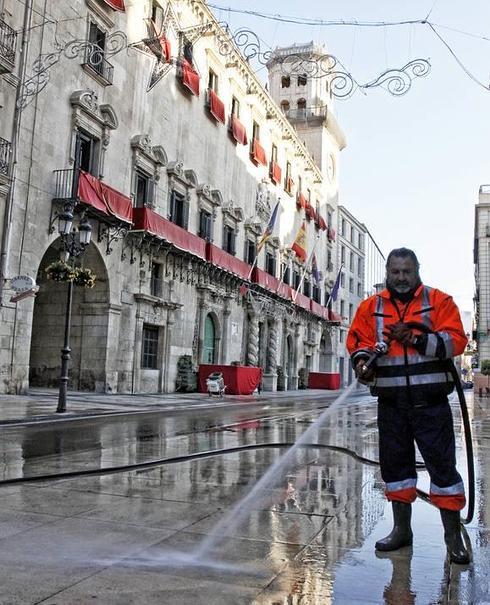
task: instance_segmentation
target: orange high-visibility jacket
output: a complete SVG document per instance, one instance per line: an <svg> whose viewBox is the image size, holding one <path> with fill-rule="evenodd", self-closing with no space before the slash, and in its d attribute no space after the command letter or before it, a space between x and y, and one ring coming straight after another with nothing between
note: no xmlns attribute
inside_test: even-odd
<svg viewBox="0 0 490 605"><path fill-rule="evenodd" d="M387 354L379 358L376 363L376 378L371 390L372 394L382 397L402 399L417 403L437 399L450 393L454 387L447 360L464 352L467 342L458 309L451 296L422 284L417 289L412 299L407 304L393 299L387 289L362 302L357 311L348 334L346 345L354 366L359 359L369 357L377 342L387 340L383 333L389 325L399 322L417 322L423 324L433 332L421 335L414 346L405 346L394 340L390 342Z"/></svg>

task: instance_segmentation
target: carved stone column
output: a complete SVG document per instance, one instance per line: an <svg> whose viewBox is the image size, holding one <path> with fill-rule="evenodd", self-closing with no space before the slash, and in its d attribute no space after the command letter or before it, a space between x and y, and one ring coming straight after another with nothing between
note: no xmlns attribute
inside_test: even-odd
<svg viewBox="0 0 490 605"><path fill-rule="evenodd" d="M263 377L263 391L277 391L277 361L278 339L278 322L274 319L271 319L268 324L267 356L266 357L266 371Z"/></svg>
<svg viewBox="0 0 490 605"><path fill-rule="evenodd" d="M228 356L229 332L229 320L231 312L229 308L229 302L227 299L225 302L225 307L223 311L223 318L222 333L221 342L220 363L226 365Z"/></svg>
<svg viewBox="0 0 490 605"><path fill-rule="evenodd" d="M298 358L300 339L300 324L296 324L295 327L294 338L293 365L291 373L292 373L288 380L288 390L298 390Z"/></svg>
<svg viewBox="0 0 490 605"><path fill-rule="evenodd" d="M248 337L247 344L247 365L252 366L258 366L259 341L259 326L258 319L257 315L252 311L249 315Z"/></svg>

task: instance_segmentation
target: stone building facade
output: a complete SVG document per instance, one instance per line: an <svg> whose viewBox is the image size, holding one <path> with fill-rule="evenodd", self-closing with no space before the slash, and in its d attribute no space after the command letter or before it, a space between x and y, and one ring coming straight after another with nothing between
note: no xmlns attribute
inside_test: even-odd
<svg viewBox="0 0 490 605"><path fill-rule="evenodd" d="M337 372L338 318L325 307L337 270L336 238L339 152L346 143L330 109L332 101L325 78L304 84L312 104L325 106L308 127L286 111L277 88L279 63L270 64L270 92L263 86L233 40L204 3L193 0L83 0L49 4L49 15L40 0L1 0L0 193L2 200L0 382L2 392L24 392L29 385L57 385L66 309L67 283L47 279L46 268L59 258L65 246L57 231L58 218L69 210L74 214L74 227L87 217L92 227L92 243L77 261L97 275L95 288L74 287L71 324L70 388L113 392L174 392L179 358L190 355L195 368L202 362L263 366L265 389L297 389L300 368ZM306 255L314 250L321 280L315 280L309 266L298 292L304 265L290 248L303 224L306 232ZM34 277L40 288L36 296L13 302L12 277L19 275ZM261 237L278 202L278 212L273 231L254 262ZM289 75L298 82L298 72Z"/></svg>

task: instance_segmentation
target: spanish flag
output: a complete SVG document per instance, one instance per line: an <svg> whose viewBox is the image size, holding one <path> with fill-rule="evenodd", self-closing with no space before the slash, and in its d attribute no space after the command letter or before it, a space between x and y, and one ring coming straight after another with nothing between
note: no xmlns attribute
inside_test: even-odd
<svg viewBox="0 0 490 605"><path fill-rule="evenodd" d="M291 248L295 253L301 262L305 262L307 254L306 251L306 230L305 223L304 220L300 228L293 244Z"/></svg>

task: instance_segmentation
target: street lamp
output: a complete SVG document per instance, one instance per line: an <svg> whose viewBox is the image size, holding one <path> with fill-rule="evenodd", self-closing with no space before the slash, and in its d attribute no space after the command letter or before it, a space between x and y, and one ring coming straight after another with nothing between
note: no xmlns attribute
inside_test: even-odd
<svg viewBox="0 0 490 605"><path fill-rule="evenodd" d="M84 253L91 240L92 228L88 219L83 214L78 226L78 231L73 228L73 209L68 207L58 216L58 230L62 243L62 251L65 262L78 257ZM71 311L72 307L73 289L73 280L68 280L68 286L65 319L64 342L61 352L61 370L60 375L58 405L56 412L61 413L66 412L68 374L71 349L70 344Z"/></svg>

